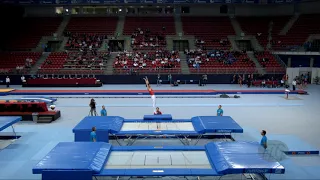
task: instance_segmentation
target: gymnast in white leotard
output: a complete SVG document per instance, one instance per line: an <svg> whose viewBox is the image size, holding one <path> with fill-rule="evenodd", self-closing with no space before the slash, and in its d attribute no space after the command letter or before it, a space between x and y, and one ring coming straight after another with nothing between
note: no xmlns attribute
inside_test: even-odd
<svg viewBox="0 0 320 180"><path fill-rule="evenodd" d="M153 111L154 114L156 111L156 97L154 92L150 85L150 84L147 77L145 78L144 78L147 88L148 91L151 96L154 113Z"/></svg>

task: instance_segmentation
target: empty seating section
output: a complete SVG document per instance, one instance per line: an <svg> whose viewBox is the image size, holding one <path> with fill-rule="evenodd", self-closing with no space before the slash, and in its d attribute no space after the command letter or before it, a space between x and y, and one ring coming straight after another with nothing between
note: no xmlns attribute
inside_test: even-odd
<svg viewBox="0 0 320 180"><path fill-rule="evenodd" d="M266 72L271 72L269 73L275 72L279 73L281 72L285 72L285 69L275 57L270 52L266 51L264 52L255 52L255 55L259 62L262 66L264 69L265 67Z"/></svg>
<svg viewBox="0 0 320 180"><path fill-rule="evenodd" d="M255 66L254 62L249 59L246 53L239 52L219 51L220 52L210 53L205 52L197 53L187 56L189 57L188 61L190 70L190 72L195 73L197 72L202 73L254 73L255 71ZM199 66L196 65L198 62Z"/></svg>
<svg viewBox="0 0 320 180"><path fill-rule="evenodd" d="M126 17L124 27L123 34L127 35L131 35L137 28L140 28L144 30L147 29L149 29L151 33L162 33L162 32L166 35L174 35L175 33L175 27L174 18L172 17ZM165 27L165 29L163 32L163 27Z"/></svg>
<svg viewBox="0 0 320 180"><path fill-rule="evenodd" d="M19 33L14 37L12 37L12 39L8 45L8 49L15 50L31 50L32 48L36 48L42 37L43 36L52 36L58 29L62 21L62 18L53 17L50 17L46 18L26 18L22 21L20 25L21 29Z"/></svg>
<svg viewBox="0 0 320 180"><path fill-rule="evenodd" d="M1 63L0 69L0 73L9 73L13 71L17 66L24 67L25 67L26 61L27 58L32 59L31 65L35 64L40 57L41 55L41 53L37 52L2 52L4 53L0 53L0 65Z"/></svg>
<svg viewBox="0 0 320 180"><path fill-rule="evenodd" d="M166 35L172 35L176 34L175 31L175 25L173 17L126 17L124 25L123 34L126 35L130 35L132 38L132 46L134 49L147 50L158 48L164 48L166 45Z"/></svg>
<svg viewBox="0 0 320 180"><path fill-rule="evenodd" d="M291 16L278 16L274 17L270 16L272 17L237 17L237 19L240 25L242 30L244 31L245 35L254 35L259 40L260 44L264 47L266 47L268 43L268 38L270 25L272 24L272 31L273 43L275 46L279 43L276 40L279 34L289 20Z"/></svg>
<svg viewBox="0 0 320 180"><path fill-rule="evenodd" d="M39 71L40 74L102 74L103 72L103 68L105 64L104 62L106 61L103 56L104 52L100 52L96 55L89 54L83 55L83 53L79 52L71 52L67 53L63 52L52 52L48 57L45 62L41 65L41 67Z"/></svg>
<svg viewBox="0 0 320 180"><path fill-rule="evenodd" d="M67 31L73 33L73 34L80 33L78 34L88 33L93 34L110 35L114 35L116 29L118 18L116 17L74 17L72 18L71 18L66 28Z"/></svg>
<svg viewBox="0 0 320 180"><path fill-rule="evenodd" d="M307 40L310 34L320 34L320 24L317 22L320 22L320 16L318 15L314 15L310 14L312 15L301 15L296 21L291 28L287 33L286 36L279 36L277 40L281 41L281 45L282 47L293 46L302 46Z"/></svg>
<svg viewBox="0 0 320 180"><path fill-rule="evenodd" d="M132 52L120 53L116 58L114 64L114 72L119 74L126 73L137 73L141 74L146 73L181 73L180 60L178 52L172 52L164 50L162 51L158 51L144 52L146 53L140 52Z"/></svg>
<svg viewBox="0 0 320 180"><path fill-rule="evenodd" d="M227 17L182 17L182 22L183 30L185 35L194 35L196 39L201 40L205 41L204 42L203 46L207 49L212 49L229 50L230 48L230 43L228 40L228 35L235 35L235 33L229 18ZM224 40L224 43L220 43L221 40ZM199 45L201 44L196 44Z"/></svg>
<svg viewBox="0 0 320 180"><path fill-rule="evenodd" d="M67 58L68 54L64 52L52 52L41 66L39 72L40 73L48 73L53 74L58 71L59 71L59 69L63 68L63 64L64 64Z"/></svg>

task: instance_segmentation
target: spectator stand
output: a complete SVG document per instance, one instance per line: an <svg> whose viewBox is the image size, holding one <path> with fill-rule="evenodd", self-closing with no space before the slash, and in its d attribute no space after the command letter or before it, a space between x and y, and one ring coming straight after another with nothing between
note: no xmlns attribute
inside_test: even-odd
<svg viewBox="0 0 320 180"><path fill-rule="evenodd" d="M23 74L27 73L32 66L36 63L41 56L41 53L39 52L4 52L0 53L0 63L1 65L0 70L0 74L14 74L12 73L19 74Z"/></svg>
<svg viewBox="0 0 320 180"><path fill-rule="evenodd" d="M162 49L166 47L166 35L175 35L175 28L174 19L171 15L170 17L126 17L124 27L123 34L131 36L131 45L133 50L157 50Z"/></svg>
<svg viewBox="0 0 320 180"><path fill-rule="evenodd" d="M264 52L255 52L254 54L255 56L258 60L261 65L267 73L280 74L282 74L286 72L286 68L281 64L280 63L271 53L267 51L262 51Z"/></svg>
<svg viewBox="0 0 320 180"><path fill-rule="evenodd" d="M198 48L206 50L216 49L225 50L229 50L231 47L228 37L230 35L234 35L235 33L229 18L227 17L186 17L181 17L183 29L185 35L193 35L196 39L195 43Z"/></svg>
<svg viewBox="0 0 320 180"><path fill-rule="evenodd" d="M175 51L171 52L167 50L159 50L146 52L141 51L127 52L123 52L118 54L114 62L114 73L119 74L125 73L126 74L147 74L170 73L181 73L180 60L179 52Z"/></svg>
<svg viewBox="0 0 320 180"><path fill-rule="evenodd" d="M250 60L245 52L230 51L216 50L208 51L204 51L200 49L196 50L184 51L187 56L187 62L189 65L190 72L195 73L218 73L221 71L226 71L225 73L233 74L236 70L238 74L239 73L252 73L256 72L256 68L254 63Z"/></svg>
<svg viewBox="0 0 320 180"><path fill-rule="evenodd" d="M106 69L106 65L110 56L110 52L105 52L89 51L83 50L85 51L60 52L56 53L51 53L45 62L41 66L38 72L40 74L58 74L58 75L62 74L66 75L67 74L73 75L78 74L83 75L83 74L87 75L94 74L103 74L104 70Z"/></svg>

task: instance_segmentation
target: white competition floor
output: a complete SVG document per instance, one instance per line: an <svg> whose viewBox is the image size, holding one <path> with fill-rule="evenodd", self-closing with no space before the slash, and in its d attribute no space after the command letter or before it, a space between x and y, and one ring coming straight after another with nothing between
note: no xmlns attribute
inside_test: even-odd
<svg viewBox="0 0 320 180"><path fill-rule="evenodd" d="M175 123L175 122L168 123L160 122L162 123L146 122L125 122L122 127L120 131L139 131L149 130L154 131L158 130L159 131L163 130L180 131L195 131L195 130L191 122L180 122Z"/></svg>
<svg viewBox="0 0 320 180"><path fill-rule="evenodd" d="M285 135L296 137L318 149L320 148L320 135L319 131L320 123L320 86L312 85L307 90L310 95L292 95L293 99L288 100L284 99L284 95L274 94L243 94L240 99L231 98L227 99L215 98L161 98L157 99L157 104L164 114L171 114L176 119L189 119L195 116L211 116L216 114L217 106L221 104L224 111L224 115L233 117L244 130L244 134L235 134L235 140L258 141L261 139L260 130L265 129L270 142L270 150L277 149L271 146L271 141L276 140L274 135ZM53 123L47 124L36 124L32 121L16 123L15 127L16 131L21 137L5 149L0 149L0 180L40 180L41 176L32 174L32 167L40 161L58 142L74 142L74 136L72 130L89 112L88 104L90 100L91 96L84 96L80 98L59 98L55 104L57 109L61 110L62 117ZM128 119L141 119L144 115L153 113L152 102L150 98L96 98L96 102L98 103L97 110L100 111L101 106L105 105L109 116L121 116ZM319 180L320 156L295 156L291 157L285 156L280 162L286 169L285 175L268 175L267 178L273 180ZM209 85L204 87L200 87L195 85L182 85L178 87L171 87L166 85L158 86L154 86L154 90L168 89L166 90L190 89L237 90L241 89L246 90L246 86L241 88L236 85ZM87 89L94 90L98 89L121 90L130 90L145 89L144 85L104 85L106 86L95 88L22 88L19 86L11 87L18 89L55 89L59 90L70 89L77 89L82 90ZM178 139L149 139L137 141L134 145L139 146L179 146L183 145ZM229 176L201 178L201 180L242 180L250 178L246 175L227 175ZM132 178L127 177L119 180L186 180L185 177L146 178L142 179ZM110 177L98 177L98 180L116 180L116 178ZM203 145L213 140L200 140L199 145ZM273 156L279 156L277 151L273 151ZM6 96L5 98L14 98L19 96ZM193 180L197 178L188 177L189 180ZM115 141L112 145L118 145ZM0 86L0 88L5 88L5 86ZM10 134L11 129L7 129ZM255 180L260 180L257 176Z"/></svg>
<svg viewBox="0 0 320 180"><path fill-rule="evenodd" d="M211 169L211 166L206 154L205 151L132 151L128 152L120 151L112 151L107 163L105 169L128 169L157 168L171 168L169 169L176 168L180 168L201 169Z"/></svg>

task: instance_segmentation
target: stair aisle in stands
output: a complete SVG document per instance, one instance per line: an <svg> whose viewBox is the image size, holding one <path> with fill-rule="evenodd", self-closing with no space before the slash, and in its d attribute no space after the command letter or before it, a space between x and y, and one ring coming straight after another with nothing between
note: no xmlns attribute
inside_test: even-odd
<svg viewBox="0 0 320 180"><path fill-rule="evenodd" d="M253 52L252 51L248 51L247 54L250 59L255 63L256 67L257 69L258 67L258 73L261 74L265 74L265 71L263 70L261 65L258 60L255 56Z"/></svg>
<svg viewBox="0 0 320 180"><path fill-rule="evenodd" d="M63 36L64 35L64 31L66 28L70 20L70 17L69 16L65 16L63 19L63 20L60 25L56 33L58 37Z"/></svg>
<svg viewBox="0 0 320 180"><path fill-rule="evenodd" d="M43 64L46 59L47 59L50 54L50 52L43 52L41 57L39 59L32 67L30 71L30 75L31 74L33 75L37 73L38 69L41 65L42 64Z"/></svg>
<svg viewBox="0 0 320 180"><path fill-rule="evenodd" d="M123 34L124 25L125 21L125 16L119 16L119 17L116 28L115 32L114 34L116 38L118 36L116 35L122 36Z"/></svg>
<svg viewBox="0 0 320 180"><path fill-rule="evenodd" d="M287 33L291 28L297 20L299 18L300 14L294 14L296 15L292 16L280 32L279 35L286 35Z"/></svg>
<svg viewBox="0 0 320 180"><path fill-rule="evenodd" d="M181 16L178 14L177 13L174 17L175 23L175 27L176 33L178 36L180 32L182 36L183 34L183 29L181 20Z"/></svg>
<svg viewBox="0 0 320 180"><path fill-rule="evenodd" d="M184 74L190 74L189 67L187 61L186 54L185 56L184 52L179 52L180 58L181 73Z"/></svg>
<svg viewBox="0 0 320 180"><path fill-rule="evenodd" d="M229 16L231 23L235 32L237 36L240 36L243 31L241 28L240 24L239 23L235 17L231 16Z"/></svg>
<svg viewBox="0 0 320 180"><path fill-rule="evenodd" d="M116 58L117 53L111 53L111 56L110 56L106 65L106 67L104 73L104 74L108 75L112 75L113 73L113 69L114 69L113 65Z"/></svg>

